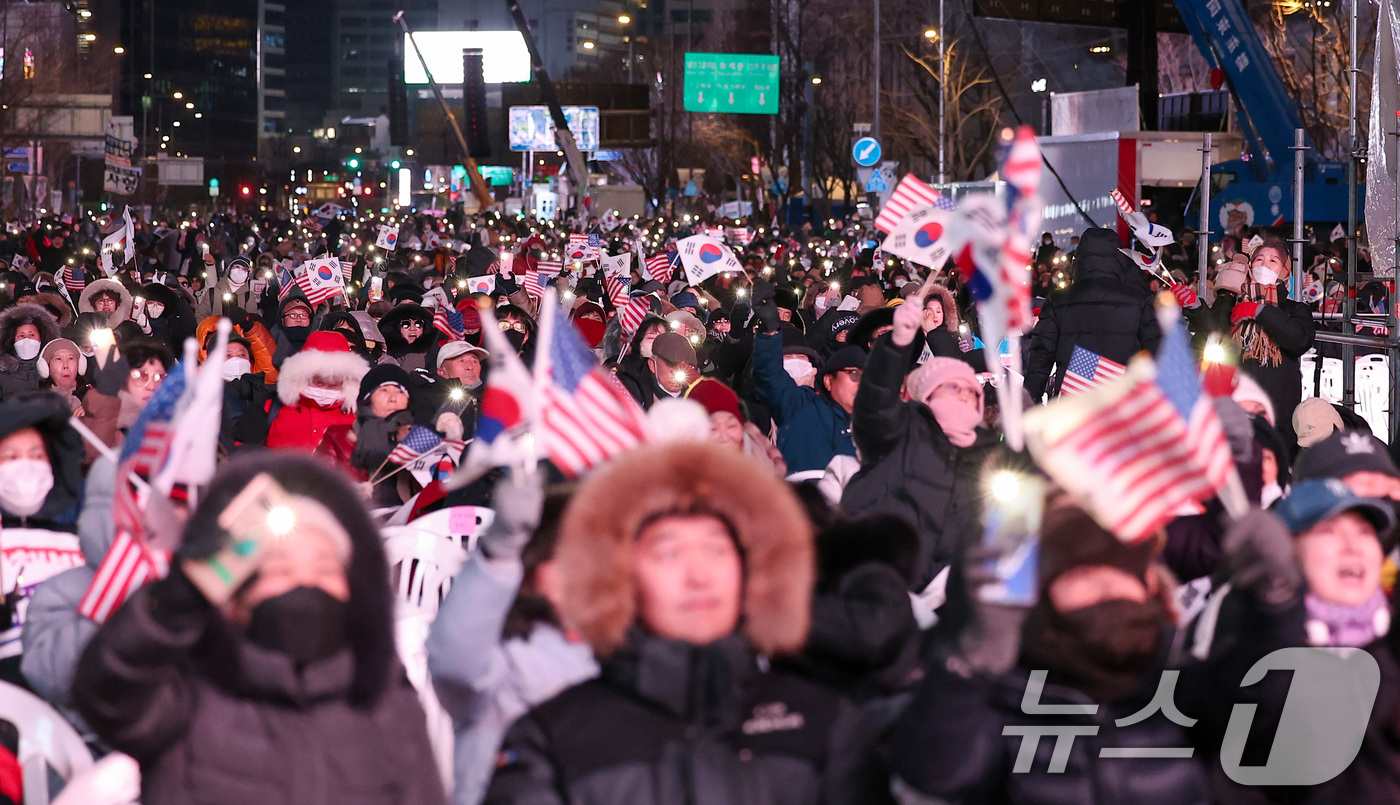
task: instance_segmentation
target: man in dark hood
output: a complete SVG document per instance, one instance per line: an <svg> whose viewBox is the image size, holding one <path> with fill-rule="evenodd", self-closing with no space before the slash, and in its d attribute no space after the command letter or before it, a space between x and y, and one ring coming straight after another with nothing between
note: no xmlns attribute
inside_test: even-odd
<svg viewBox="0 0 1400 805"><path fill-rule="evenodd" d="M284 360L302 349L313 330L312 323L313 311L306 297L294 290L278 305L278 324L271 329L277 343L273 358L275 366L280 369Z"/></svg>
<svg viewBox="0 0 1400 805"><path fill-rule="evenodd" d="M1103 228L1090 228L1084 232L1075 262L1073 285L1063 293L1052 295L1042 309L1038 323L1031 332L1025 372L1025 388L1033 400L1039 400L1044 393L1057 394L1075 346L1124 365L1138 351L1155 352L1161 337L1153 306L1153 300L1142 279L1142 272L1119 250L1122 244L1116 232Z"/></svg>

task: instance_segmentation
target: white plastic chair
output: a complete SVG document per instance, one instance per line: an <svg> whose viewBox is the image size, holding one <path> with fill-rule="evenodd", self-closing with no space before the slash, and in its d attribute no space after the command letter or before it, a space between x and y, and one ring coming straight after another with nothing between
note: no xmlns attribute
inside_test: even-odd
<svg viewBox="0 0 1400 805"><path fill-rule="evenodd" d="M141 779L139 764L129 756L119 753L113 753L103 757L87 770L68 781L60 795L53 801L52 805L131 805L139 802Z"/></svg>
<svg viewBox="0 0 1400 805"><path fill-rule="evenodd" d="M18 756L22 769L26 805L46 805L50 802L49 789L49 768L65 781L73 779L90 769L94 763L92 754L78 733L61 714L46 702L33 694L9 683L0 683L0 717L13 723L19 732L20 740Z"/></svg>
<svg viewBox="0 0 1400 805"><path fill-rule="evenodd" d="M1355 389L1357 400L1357 413L1367 420L1374 434L1384 441L1389 442L1389 386L1390 378L1388 362L1388 356L1383 354L1362 355L1356 359Z"/></svg>
<svg viewBox="0 0 1400 805"><path fill-rule="evenodd" d="M1302 394L1302 399L1313 397L1317 394L1315 376L1317 354L1315 349L1309 349L1300 359Z"/></svg>
<svg viewBox="0 0 1400 805"><path fill-rule="evenodd" d="M1342 397L1342 367L1341 360L1337 358L1324 358L1323 361L1320 382L1321 387L1316 394L1331 403L1338 403Z"/></svg>

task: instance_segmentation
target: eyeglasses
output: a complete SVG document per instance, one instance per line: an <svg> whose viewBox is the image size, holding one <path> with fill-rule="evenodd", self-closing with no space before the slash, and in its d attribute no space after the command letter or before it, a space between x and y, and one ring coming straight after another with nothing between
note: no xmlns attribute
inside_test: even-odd
<svg viewBox="0 0 1400 805"><path fill-rule="evenodd" d="M285 313L283 317L284 322L298 322L309 323L310 319L310 315L308 313L299 311Z"/></svg>
<svg viewBox="0 0 1400 805"><path fill-rule="evenodd" d="M856 368L848 368L846 369L838 370L838 372L845 375L854 382L860 382L863 376L863 370Z"/></svg>
<svg viewBox="0 0 1400 805"><path fill-rule="evenodd" d="M407 330L412 328L423 329L422 323L412 320L405 320L400 323L401 330Z"/></svg>
<svg viewBox="0 0 1400 805"><path fill-rule="evenodd" d="M524 322L516 321L500 320L498 323L499 328L503 331L513 330L521 333L525 333L529 330Z"/></svg>
<svg viewBox="0 0 1400 805"><path fill-rule="evenodd" d="M150 372L139 370L132 370L131 375L131 380L139 384L150 386L157 386L164 380L167 374L158 372Z"/></svg>

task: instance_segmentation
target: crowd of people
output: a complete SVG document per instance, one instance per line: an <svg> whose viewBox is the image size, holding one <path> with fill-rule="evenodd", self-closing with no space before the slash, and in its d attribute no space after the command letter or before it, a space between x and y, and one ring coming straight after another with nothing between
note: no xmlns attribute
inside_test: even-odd
<svg viewBox="0 0 1400 805"><path fill-rule="evenodd" d="M1251 510L1241 517L1206 499L1140 542L1115 534L1007 442L993 379L1002 377L996 345L983 344L975 302L956 265L931 270L881 253L878 233L857 219L792 228L694 217L543 222L498 213L388 216L335 210L325 219L273 215L135 220L131 259L101 245L121 221L47 219L0 236L0 578L7 621L0 643L0 679L43 697L102 755L121 752L138 762L143 802L456 803L1140 803L1400 801L1400 631L1391 633L1400 477L1392 449L1350 410L1303 397L1300 358L1314 346L1318 300L1290 300L1291 249L1266 231L1235 238L1205 279L1144 273L1114 229L1088 228L1062 253L1049 241L1035 256L1036 322L1021 342L1026 407L1054 403L1078 348L1123 365L1164 340L1154 308L1171 292L1201 354L1230 371L1209 387ZM415 432L463 443L502 417L491 373L515 357L532 364L547 298L650 425L649 438L574 479L547 461L484 469L460 483L439 472L406 472L393 457ZM1230 768L1267 765L1291 692L1286 674L1250 675L1272 651L1299 647L1362 650L1379 666L1379 692L1346 769L1302 787L1243 784ZM218 348L223 388L214 481L158 494L149 467L120 460L151 448L150 407L187 359L202 363ZM414 676L401 620L406 574L386 557L383 529L464 505L493 512L427 606L426 674ZM993 475L1036 480L1038 557L1030 599L1012 604L987 593L1001 582L983 538L1000 499L988 490ZM156 569L94 617L133 515ZM691 283L675 242L706 231L728 239L742 269ZM0 720L0 803L23 801L16 761L24 738ZM324 255L345 266L343 293L314 300L296 275ZM596 235L593 256L570 258L571 235ZM596 258L627 252L631 270L608 274ZM397 227L396 248L375 237L383 225Z"/></svg>

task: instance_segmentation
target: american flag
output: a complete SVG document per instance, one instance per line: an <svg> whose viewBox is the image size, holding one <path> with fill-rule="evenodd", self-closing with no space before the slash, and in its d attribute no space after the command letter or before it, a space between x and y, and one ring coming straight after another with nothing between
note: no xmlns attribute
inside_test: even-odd
<svg viewBox="0 0 1400 805"><path fill-rule="evenodd" d="M558 306L546 304L544 316L553 318L547 353L547 378L541 414L544 426L548 456L564 474L573 477L587 469L637 445L646 439L647 418L628 393L598 363L594 355L582 342L574 329L559 316Z"/></svg>
<svg viewBox="0 0 1400 805"><path fill-rule="evenodd" d="M886 234L891 232L911 209L920 205L937 206L937 202L942 196L938 191L912 174L907 174L899 183L873 223L875 227Z"/></svg>
<svg viewBox="0 0 1400 805"><path fill-rule="evenodd" d="M1187 333L1181 321L1164 322L1165 335L1154 368L1147 358L1136 360L1121 380L1076 399L1058 401L1027 416L1027 437L1038 464L1086 504L1098 521L1125 542L1136 542L1151 536L1185 504L1209 499L1223 489L1234 470L1229 446L1210 399L1202 392Z"/></svg>
<svg viewBox="0 0 1400 805"><path fill-rule="evenodd" d="M465 447L465 441L447 439L425 426L415 425L396 446L387 459L396 465L406 465L419 459L434 453L441 453L456 459Z"/></svg>
<svg viewBox="0 0 1400 805"><path fill-rule="evenodd" d="M530 272L522 275L521 284L522 289L533 299L542 299L544 294L544 286L548 283L544 276L544 272Z"/></svg>
<svg viewBox="0 0 1400 805"><path fill-rule="evenodd" d="M290 293L295 286L295 281L291 272L284 266L278 265L276 269L276 276L279 287L278 297L279 301L284 300Z"/></svg>
<svg viewBox="0 0 1400 805"><path fill-rule="evenodd" d="M463 317L459 310L443 304L439 304L435 307L433 323L436 329L444 334L451 340L456 341L463 340L465 336Z"/></svg>
<svg viewBox="0 0 1400 805"><path fill-rule="evenodd" d="M725 231L726 237L732 242L742 246L750 243L753 236L752 231L746 227L728 227Z"/></svg>
<svg viewBox="0 0 1400 805"><path fill-rule="evenodd" d="M86 277L84 269L77 267L63 266L60 270L60 280L69 292L80 292L86 287Z"/></svg>
<svg viewBox="0 0 1400 805"><path fill-rule="evenodd" d="M619 312L619 318L622 331L629 341L636 332L637 328L645 317L651 311L650 302L654 297L651 293L630 300Z"/></svg>
<svg viewBox="0 0 1400 805"><path fill-rule="evenodd" d="M351 281L355 262L354 260L347 260L341 259L340 264L344 283L348 283Z"/></svg>
<svg viewBox="0 0 1400 805"><path fill-rule="evenodd" d="M1072 353L1061 387L1061 394L1072 396L1080 394L1119 378L1126 372L1125 366L1076 345Z"/></svg>
<svg viewBox="0 0 1400 805"><path fill-rule="evenodd" d="M186 389L186 379L183 364L177 364L152 397L129 431L120 457L112 504L112 516L117 536L104 557L78 606L79 614L101 624L126 600L131 593L148 581L164 576L168 569L169 554L146 545L142 492L132 484L131 475L154 476L164 465L169 455L177 406Z"/></svg>
<svg viewBox="0 0 1400 805"><path fill-rule="evenodd" d="M563 263L559 260L539 260L536 267L539 274L554 276L561 274L563 270Z"/></svg>
<svg viewBox="0 0 1400 805"><path fill-rule="evenodd" d="M630 277L616 276L609 276L604 279L605 287L614 308L621 309L627 303L630 292Z"/></svg>
<svg viewBox="0 0 1400 805"><path fill-rule="evenodd" d="M672 267L672 263L667 253L660 253L644 260L644 267L643 272L647 280L668 281Z"/></svg>

